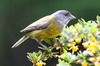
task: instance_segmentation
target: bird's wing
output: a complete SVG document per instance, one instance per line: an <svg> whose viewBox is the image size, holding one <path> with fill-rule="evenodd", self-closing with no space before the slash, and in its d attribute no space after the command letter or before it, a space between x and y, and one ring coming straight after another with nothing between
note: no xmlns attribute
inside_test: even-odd
<svg viewBox="0 0 100 66"><path fill-rule="evenodd" d="M24 29L19 32L30 32L36 30L41 30L46 28L52 23L47 21L49 20L45 20L41 21L43 20L39 20L31 24Z"/></svg>

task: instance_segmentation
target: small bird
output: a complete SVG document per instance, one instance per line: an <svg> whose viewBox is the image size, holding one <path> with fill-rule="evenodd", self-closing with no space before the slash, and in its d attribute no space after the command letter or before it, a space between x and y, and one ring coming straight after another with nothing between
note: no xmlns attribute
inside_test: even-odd
<svg viewBox="0 0 100 66"><path fill-rule="evenodd" d="M59 10L54 13L50 15L44 17L38 20L27 26L27 27L20 31L20 32L24 32L25 34L22 38L17 41L12 47L13 48L17 47L18 46L23 43L23 42L29 38L35 39L42 47L44 45L40 42L44 40L42 39L50 38L54 38L58 36L58 35L62 33L63 29L65 28L69 21L76 18L76 17L72 15L69 11L65 10Z"/></svg>

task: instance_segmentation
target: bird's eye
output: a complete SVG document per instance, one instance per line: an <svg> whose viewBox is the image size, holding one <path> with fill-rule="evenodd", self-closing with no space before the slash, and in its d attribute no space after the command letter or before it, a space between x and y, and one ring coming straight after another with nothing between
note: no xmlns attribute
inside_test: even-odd
<svg viewBox="0 0 100 66"><path fill-rule="evenodd" d="M70 14L68 13L63 14L66 16L67 16Z"/></svg>

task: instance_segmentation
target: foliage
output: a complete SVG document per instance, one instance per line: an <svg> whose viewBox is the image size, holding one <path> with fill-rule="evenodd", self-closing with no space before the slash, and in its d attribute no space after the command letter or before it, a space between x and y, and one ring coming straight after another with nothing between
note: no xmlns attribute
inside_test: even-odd
<svg viewBox="0 0 100 66"><path fill-rule="evenodd" d="M61 37L50 39L46 39L45 42L46 42L50 45L48 47L44 45L46 48L46 50L39 50L39 52L28 53L28 56L27 56L29 59L34 65L35 66L42 66L47 64L42 61L46 61L50 58L58 58L58 64L55 65L58 66L73 66L73 64L81 64L83 66L100 66L100 47L99 49L100 45L100 16L97 16L97 20L95 21L92 20L86 21L83 19L79 19L77 23L66 28L65 28L63 32L60 36ZM54 49L59 50L57 51L53 51ZM38 64L39 62L40 64L40 65ZM43 49L42 47L41 49Z"/></svg>

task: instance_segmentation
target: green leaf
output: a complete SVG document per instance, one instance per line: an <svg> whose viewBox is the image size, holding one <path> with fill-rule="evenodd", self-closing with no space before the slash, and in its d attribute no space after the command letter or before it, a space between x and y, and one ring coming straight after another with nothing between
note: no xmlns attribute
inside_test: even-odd
<svg viewBox="0 0 100 66"><path fill-rule="evenodd" d="M48 39L44 39L45 42L51 45L54 44L58 44L59 42L57 38L52 38Z"/></svg>
<svg viewBox="0 0 100 66"><path fill-rule="evenodd" d="M58 38L53 38L52 41L53 44L58 44L59 43L57 39Z"/></svg>
<svg viewBox="0 0 100 66"><path fill-rule="evenodd" d="M43 56L41 55L43 54L40 54L37 59L38 62L41 58Z"/></svg>
<svg viewBox="0 0 100 66"><path fill-rule="evenodd" d="M92 25L91 21L88 21L86 24L86 25L91 26Z"/></svg>
<svg viewBox="0 0 100 66"><path fill-rule="evenodd" d="M97 27L96 26L92 26L94 27L90 27L92 28L91 31L93 33L95 33L97 29Z"/></svg>
<svg viewBox="0 0 100 66"><path fill-rule="evenodd" d="M39 52L35 53L37 52L30 53L26 53L29 54L27 56L30 61L37 61L35 62L39 61L42 55L42 52L40 50Z"/></svg>
<svg viewBox="0 0 100 66"><path fill-rule="evenodd" d="M59 63L55 66L67 66L67 64L63 61L59 59L58 61Z"/></svg>
<svg viewBox="0 0 100 66"><path fill-rule="evenodd" d="M68 43L68 40L64 39L66 40L63 40L60 42L65 44Z"/></svg>
<svg viewBox="0 0 100 66"><path fill-rule="evenodd" d="M44 39L45 42L51 45L51 43L52 43L50 39Z"/></svg>
<svg viewBox="0 0 100 66"><path fill-rule="evenodd" d="M71 60L69 56L67 51L64 49L64 53L66 57L63 59L69 62Z"/></svg>
<svg viewBox="0 0 100 66"><path fill-rule="evenodd" d="M86 21L82 18L81 17L81 21L86 23Z"/></svg>
<svg viewBox="0 0 100 66"><path fill-rule="evenodd" d="M86 36L84 34L80 34L80 38L84 38Z"/></svg>
<svg viewBox="0 0 100 66"><path fill-rule="evenodd" d="M99 25L100 23L100 16L95 17L97 18L97 21Z"/></svg>

